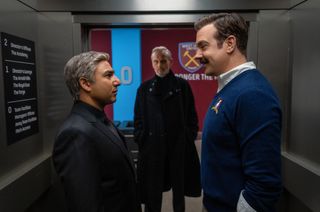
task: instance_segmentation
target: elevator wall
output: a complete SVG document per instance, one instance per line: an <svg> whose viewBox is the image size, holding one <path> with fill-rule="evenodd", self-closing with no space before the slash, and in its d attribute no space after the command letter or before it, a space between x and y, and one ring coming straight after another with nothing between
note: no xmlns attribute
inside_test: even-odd
<svg viewBox="0 0 320 212"><path fill-rule="evenodd" d="M286 151L283 158L284 175L283 176L285 187L298 199L302 202L312 211L320 211L320 145L319 141L320 131L320 97L319 93L320 87L319 83L320 73L319 69L320 65L320 47L319 43L320 31L320 20L319 16L320 8L320 2L316 0L309 0L290 11L290 17L291 21L290 28L291 41L290 50L291 53L290 66L292 81L290 89L291 93L291 105L290 109L288 138L284 148Z"/></svg>
<svg viewBox="0 0 320 212"><path fill-rule="evenodd" d="M39 132L9 145L7 143L5 112L4 91L2 63L0 59L0 68L1 72L0 77L0 139L0 212L21 212L33 202L50 186L53 177L51 167L50 155L55 132L59 124L71 106L70 98L63 82L63 67L65 62L73 53L73 33L72 18L70 13L40 13L33 10L17 1L7 0L0 0L0 31L9 34L35 42L36 71L37 79L37 94L38 110Z"/></svg>

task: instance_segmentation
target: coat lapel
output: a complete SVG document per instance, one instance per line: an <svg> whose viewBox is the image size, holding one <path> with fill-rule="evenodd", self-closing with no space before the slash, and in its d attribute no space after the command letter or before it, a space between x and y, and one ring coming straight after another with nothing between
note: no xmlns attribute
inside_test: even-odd
<svg viewBox="0 0 320 212"><path fill-rule="evenodd" d="M130 164L133 170L135 170L134 165L131 158L129 154L129 151L126 146L124 136L120 134L119 130L116 127L117 132L118 132L120 137L116 136L105 124L99 121L92 124L97 128L108 137L111 142L118 146L125 156Z"/></svg>
<svg viewBox="0 0 320 212"><path fill-rule="evenodd" d="M136 176L134 165L127 148L125 142L124 136L121 134L117 128L116 129L118 132L120 137L116 136L104 123L99 120L92 114L87 110L80 104L75 104L72 110L72 112L79 114L81 116L95 127L105 135L106 135L113 144L119 147L121 151L125 156L131 166L132 170Z"/></svg>

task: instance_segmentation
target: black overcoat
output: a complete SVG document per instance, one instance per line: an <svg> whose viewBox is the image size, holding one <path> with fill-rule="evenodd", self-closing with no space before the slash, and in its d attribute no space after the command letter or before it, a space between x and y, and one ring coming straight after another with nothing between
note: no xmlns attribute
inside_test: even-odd
<svg viewBox="0 0 320 212"><path fill-rule="evenodd" d="M142 202L145 198L145 196L157 190L166 191L173 187L182 195L196 197L201 195L200 176L200 168L199 159L194 142L196 138L198 130L198 121L192 91L187 81L181 78L177 77L170 71L165 80L169 80L165 83L166 88L159 88L159 77L155 77L141 84L137 92L134 113L134 130L135 140L138 144L139 148L138 171L138 182L141 192Z"/></svg>

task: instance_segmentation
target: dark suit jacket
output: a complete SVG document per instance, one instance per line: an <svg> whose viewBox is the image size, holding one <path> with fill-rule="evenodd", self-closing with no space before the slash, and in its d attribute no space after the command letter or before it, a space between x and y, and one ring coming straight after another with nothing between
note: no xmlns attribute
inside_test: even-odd
<svg viewBox="0 0 320 212"><path fill-rule="evenodd" d="M101 120L104 114L100 111L82 102L76 102L70 114L58 132L54 145L53 156L54 165L64 188L69 211L76 212L137 212L139 205L137 200L136 183L136 177L133 163L125 144L125 141L122 135L115 135Z"/></svg>

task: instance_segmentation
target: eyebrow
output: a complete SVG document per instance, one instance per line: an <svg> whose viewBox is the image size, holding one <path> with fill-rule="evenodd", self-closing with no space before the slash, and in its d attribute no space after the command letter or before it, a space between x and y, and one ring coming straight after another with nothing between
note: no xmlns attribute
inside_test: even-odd
<svg viewBox="0 0 320 212"><path fill-rule="evenodd" d="M115 70L113 69L109 69L105 70L102 74L104 75L113 74L115 73Z"/></svg>
<svg viewBox="0 0 320 212"><path fill-rule="evenodd" d="M108 69L104 71L107 72L113 72L114 74L115 70L113 69Z"/></svg>
<svg viewBox="0 0 320 212"><path fill-rule="evenodd" d="M209 43L209 42L201 40L202 41L197 42L196 45L198 48L199 48L204 45Z"/></svg>

